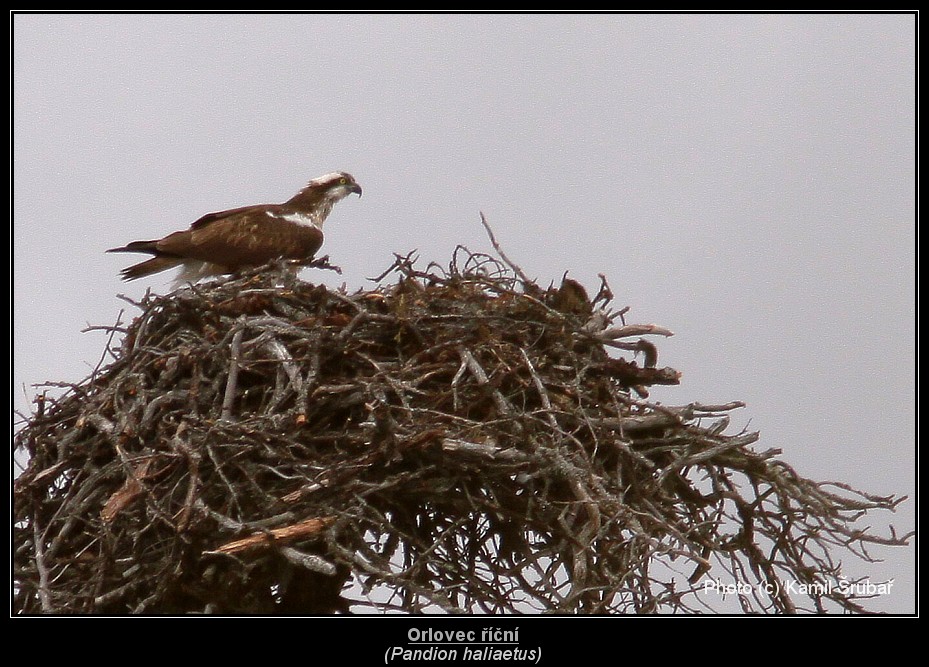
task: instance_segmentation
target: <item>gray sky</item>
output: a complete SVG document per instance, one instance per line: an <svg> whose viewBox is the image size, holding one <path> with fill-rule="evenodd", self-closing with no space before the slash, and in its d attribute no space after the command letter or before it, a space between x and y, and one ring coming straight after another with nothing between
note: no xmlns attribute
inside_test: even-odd
<svg viewBox="0 0 929 667"><path fill-rule="evenodd" d="M79 331L89 324L112 324L125 303L114 295L168 290L173 274L122 285L117 275L134 257L102 254L106 248L179 230L206 212L247 204L286 200L312 177L337 169L353 172L366 194L340 203L327 221L324 251L345 275L305 271L303 279L362 289L400 253L417 248L423 260L447 261L456 244L490 250L478 217L483 210L509 256L543 284L567 271L594 291L604 272L630 322L661 324L677 334L660 345L661 363L683 371L683 385L652 393L666 403L746 401L733 426L761 430L759 449L782 448L783 458L808 478L846 482L871 493L915 495L915 20L907 15L603 15L599 16L17 15L13 19L13 408L25 410L34 382L83 379L101 356L106 336ZM892 595L873 602L876 609L906 613L915 609L915 548L879 551L883 565L849 564L849 574L895 580ZM913 499L895 514L871 517L872 526L914 528Z"/></svg>

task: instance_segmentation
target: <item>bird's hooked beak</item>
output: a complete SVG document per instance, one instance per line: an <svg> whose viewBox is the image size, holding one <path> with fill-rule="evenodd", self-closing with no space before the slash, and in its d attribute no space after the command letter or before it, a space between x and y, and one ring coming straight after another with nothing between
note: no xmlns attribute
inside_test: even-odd
<svg viewBox="0 0 929 667"><path fill-rule="evenodd" d="M350 192L357 194L360 198L362 195L362 190L361 186L356 183L352 183L349 188Z"/></svg>

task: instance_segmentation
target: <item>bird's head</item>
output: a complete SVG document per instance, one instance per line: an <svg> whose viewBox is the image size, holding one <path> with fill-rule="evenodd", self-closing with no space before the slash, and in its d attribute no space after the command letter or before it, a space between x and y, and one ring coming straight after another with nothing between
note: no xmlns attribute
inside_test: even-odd
<svg viewBox="0 0 929 667"><path fill-rule="evenodd" d="M311 190L324 194L325 198L335 201L339 201L350 194L362 195L362 189L352 175L346 172L334 172L313 179L308 183L307 190Z"/></svg>
<svg viewBox="0 0 929 667"><path fill-rule="evenodd" d="M331 210L333 205L353 193L361 196L362 190L360 186L351 175L346 172L333 172L313 179L299 192L284 204L295 208L310 216L314 219L317 226L321 226Z"/></svg>

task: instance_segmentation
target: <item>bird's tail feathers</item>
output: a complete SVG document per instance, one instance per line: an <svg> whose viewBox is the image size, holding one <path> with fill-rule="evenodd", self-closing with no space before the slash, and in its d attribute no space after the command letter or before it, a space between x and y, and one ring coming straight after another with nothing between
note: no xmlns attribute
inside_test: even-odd
<svg viewBox="0 0 929 667"><path fill-rule="evenodd" d="M147 253L156 254L159 252L156 247L157 240L152 240L150 241L135 241L128 244L126 246L108 249L106 252L112 253L129 252Z"/></svg>
<svg viewBox="0 0 929 667"><path fill-rule="evenodd" d="M173 257L155 257L131 266L121 271L122 280L130 281L169 269L176 267L182 264L183 260Z"/></svg>

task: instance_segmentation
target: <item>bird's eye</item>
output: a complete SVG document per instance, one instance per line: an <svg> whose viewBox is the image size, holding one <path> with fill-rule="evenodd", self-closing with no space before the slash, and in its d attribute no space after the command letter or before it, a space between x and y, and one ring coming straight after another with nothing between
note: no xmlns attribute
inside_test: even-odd
<svg viewBox="0 0 929 667"><path fill-rule="evenodd" d="M340 180L340 184L344 185L347 183L347 179L344 177L343 176Z"/></svg>

